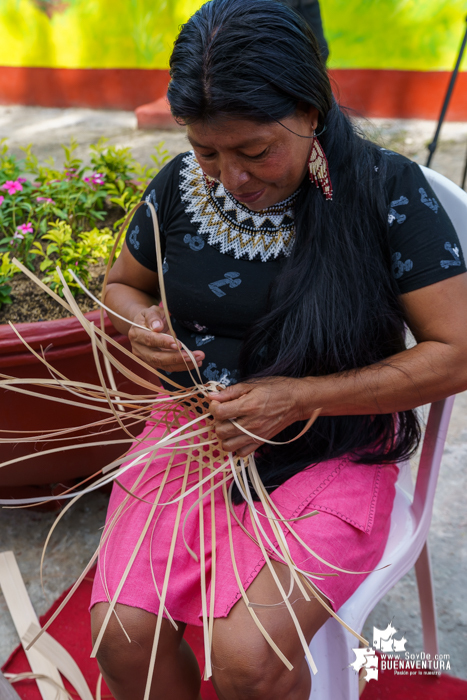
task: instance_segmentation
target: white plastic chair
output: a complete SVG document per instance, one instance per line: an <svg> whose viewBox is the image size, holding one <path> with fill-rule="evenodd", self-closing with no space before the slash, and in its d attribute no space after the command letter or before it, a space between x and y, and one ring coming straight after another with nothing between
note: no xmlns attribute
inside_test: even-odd
<svg viewBox="0 0 467 700"><path fill-rule="evenodd" d="M454 400L453 396L431 405L423 444L415 488L412 483L410 466L408 462L401 465L396 487L396 494L391 519L390 533L383 557L377 568L390 564L387 568L370 574L346 603L339 609L338 614L354 629L360 633L370 612L389 590L415 565L418 586L423 630L424 650L433 656L438 653L437 625L430 559L427 541L440 465ZM356 658L352 649L358 646L358 640L331 617L317 633L311 643L310 648L319 672L313 677L310 700L359 700L359 675L349 666ZM463 251L467 253L467 194L447 178L428 168L420 166L423 172L449 216L458 234Z"/></svg>

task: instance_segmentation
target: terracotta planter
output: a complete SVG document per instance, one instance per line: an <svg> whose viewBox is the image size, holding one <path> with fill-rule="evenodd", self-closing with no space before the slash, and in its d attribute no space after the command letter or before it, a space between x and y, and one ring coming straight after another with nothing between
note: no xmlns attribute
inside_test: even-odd
<svg viewBox="0 0 467 700"><path fill-rule="evenodd" d="M99 384L88 336L74 317L51 321L17 324L16 328L35 350L52 346L47 352L47 359L51 365L70 379ZM0 469L0 487L55 483L91 474L125 451L126 445L84 448L35 458ZM105 418L104 413L5 390L0 390L0 429L2 438L13 431L48 431L52 429L74 427ZM0 374L25 378L50 377L47 369L27 350L8 325L1 325L0 330ZM70 444L70 440L54 443L0 444L0 463L12 458L55 447ZM114 372L118 389L140 394L145 393L144 389L135 386L119 373ZM106 332L129 349L128 339L118 333L106 317ZM128 436L119 429L101 439L123 438ZM99 311L86 313L87 318L99 325ZM84 432L78 433L80 442L97 441L98 437L85 438ZM80 401L77 397L68 395L70 401ZM138 426L134 427L135 434L142 429ZM57 395L65 396L61 390ZM27 389L35 389L28 384Z"/></svg>

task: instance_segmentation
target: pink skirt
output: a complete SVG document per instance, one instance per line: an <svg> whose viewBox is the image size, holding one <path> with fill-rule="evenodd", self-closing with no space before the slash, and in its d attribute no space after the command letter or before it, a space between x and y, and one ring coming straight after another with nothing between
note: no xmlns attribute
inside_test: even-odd
<svg viewBox="0 0 467 700"><path fill-rule="evenodd" d="M293 529L308 546L324 559L337 567L355 572L368 572L375 568L383 553L388 535L398 469L395 465L364 465L342 458L322 463L295 475L270 494L283 518L294 518L316 510L318 515L291 523ZM107 513L106 528L110 533L102 547L94 583L91 605L112 599L145 526L147 530L118 597L117 602L158 614L178 504L162 505L179 497L185 470L186 455L177 450L157 507L150 518L151 509L173 450L161 448L134 492L141 500L130 497L119 485L114 485ZM181 516L173 554L165 607L172 619L192 625L202 626L200 551L200 527L199 504L190 510L200 496L196 489L183 499ZM231 559L225 501L220 488L214 491L215 532L216 536L214 617L226 617L235 603L241 598ZM231 518L235 559L245 591L266 563L257 543L246 534L235 520ZM323 577L312 582L330 601L335 612L352 594L369 573L352 574L339 572L338 576ZM294 563L302 569L314 573L336 573L308 552L290 533L284 530ZM208 602L212 581L211 499L209 495L203 499L206 585ZM132 451L154 446L154 440L163 435L163 428L149 421ZM125 489L132 489L145 464L144 459L118 478ZM249 533L255 536L247 505L234 506L238 518ZM185 490L199 483L198 463L193 461ZM127 502L116 520L114 515L126 498ZM274 538L266 518L262 518L266 531ZM208 481L204 486L205 493L211 485ZM189 549L197 555L198 561L190 554ZM256 509L264 512L259 502ZM205 467L203 477L210 473Z"/></svg>

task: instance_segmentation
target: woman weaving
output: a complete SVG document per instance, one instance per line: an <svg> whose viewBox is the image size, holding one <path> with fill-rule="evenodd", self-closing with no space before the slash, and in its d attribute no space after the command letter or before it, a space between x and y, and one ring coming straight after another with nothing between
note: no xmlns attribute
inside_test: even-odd
<svg viewBox="0 0 467 700"><path fill-rule="evenodd" d="M183 26L172 53L168 97L174 117L185 125L193 150L175 157L151 182L144 198L156 207L160 226L165 287L175 335L192 351L203 380L225 385L209 404L221 448L243 458L253 452L263 483L284 517L292 519L317 510L318 515L293 522L293 530L325 560L348 572L367 572L376 567L387 541L398 463L416 450L420 434L414 408L466 389L467 310L467 275L456 232L417 165L362 138L336 103L315 40L297 14L274 0L211 0ZM240 579L264 628L294 667L289 671L262 636L241 596L229 553L225 504L216 491L216 586L212 652L213 682L220 699L307 699L310 691L310 674L297 633L259 548L245 532L254 533L240 493L234 489L234 507L239 520L232 523ZM117 615L133 643L129 643L113 615L97 653L101 669L116 700L137 700L143 697L170 540L163 534L174 519L174 504L162 510L153 534L149 530L118 598ZM158 302L158 276L150 209L142 206L130 224L123 250L112 270L105 302L117 313L149 329L145 331L115 318L115 326L129 334L134 354L186 387L192 386L190 358L176 346ZM164 615L150 698L198 699L201 673L183 634L186 624L201 625L200 568L178 536L165 606L178 629ZM95 638L149 511L149 504L139 500L123 515L105 548L105 583L96 575L91 619ZM287 536L293 560L311 572L325 574L314 584L336 612L367 575L336 573ZM330 614L314 599L307 601L295 588L289 598L308 643ZM321 416L299 440L275 447L245 433L284 443L296 436L317 407ZM186 519L185 538L191 550L199 552L198 521L194 514ZM290 579L286 565L276 560L273 568L286 589ZM165 501L180 491L174 464L171 484L165 487ZM126 494L115 486L109 508L109 518ZM119 480L129 489L139 468L133 467ZM409 327L419 344L405 349L405 326ZM211 585L210 553L206 542L206 581ZM161 462L153 469L154 488L160 484ZM184 505L182 519L198 497L195 493ZM205 505L206 528L209 532L210 500Z"/></svg>

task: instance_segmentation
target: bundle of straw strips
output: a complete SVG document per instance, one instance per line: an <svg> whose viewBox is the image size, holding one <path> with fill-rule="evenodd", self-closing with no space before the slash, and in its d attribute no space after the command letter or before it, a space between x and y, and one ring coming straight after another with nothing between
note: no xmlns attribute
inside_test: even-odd
<svg viewBox="0 0 467 700"><path fill-rule="evenodd" d="M164 485L169 478L174 456L184 454L185 470L181 488L170 504L178 504L163 585L160 591L156 588L160 603L145 696L145 700L149 697L163 614L177 627L165 605L176 538L182 527L181 519L183 499L196 492L198 498L190 509L199 508L200 558L187 547L199 564L206 667L204 673L205 680L212 675L211 654L216 584L212 583L208 602L205 572L205 536L203 501L209 497L213 514L215 491L220 489L225 503L231 559L239 590L251 616L263 636L288 668L293 667L262 625L246 593L238 572L232 534L232 518L242 527L232 505L232 487L236 485L248 508L254 532L248 534L256 543L276 583L282 599L292 618L305 654L313 671L317 670L290 600L295 584L305 599L317 598L325 608L365 645L367 641L347 626L328 605L312 582L318 576L297 566L292 559L285 535L295 537L306 551L334 570L343 571L322 559L295 533L290 520L284 519L262 484L253 455L244 460L222 450L215 432L213 419L208 410L211 392L224 388L213 382L203 383L192 353L182 343L182 348L194 364L197 375L190 374L194 385L188 390L146 364L107 335L104 330L104 309L118 315L93 296L72 272L74 279L101 308L101 329L90 322L81 311L59 269L64 299L52 291L16 260L20 269L80 321L89 336L100 384L77 382L56 371L42 355L30 347L13 326L15 332L29 349L50 371L50 379L22 379L0 375L0 387L75 405L106 413L108 418L88 423L88 435L102 436L102 430L112 431L118 425L129 437L117 440L98 440L80 445L70 445L66 449L95 445L128 444L128 451L98 473L90 486L79 485L58 497L2 501L3 505L20 506L58 498L71 500L56 520L45 542L41 566L50 537L64 513L84 494L118 479L123 473L139 464L141 468L133 487L127 490L122 503L107 523L98 548L77 582L42 631L30 643L30 647L59 614L97 559L122 511L134 499L142 500L135 493L151 463L158 458L158 451L168 448L172 451L160 486L149 502L151 506L144 528L114 595L109 597L109 607L92 653L95 657L121 591L145 534L151 526L157 528L156 508L168 504L161 501ZM143 426L157 409L164 434L148 446L147 441L136 441L128 428L138 422ZM175 339L164 289L159 231L156 212L151 203L145 203L150 209L154 225L159 279L162 302L171 336ZM117 369L122 375L151 393L136 396L117 390L111 369ZM74 431L61 429L44 434L8 440L11 442L57 440ZM143 378L113 355L112 346L128 360L154 375L154 383ZM287 566L290 574L289 591L283 587L271 562L271 552L274 559ZM116 241L105 275L102 298L104 299L109 271L119 239L140 203L128 216ZM61 446L8 461L1 466L65 449ZM215 573L216 526L213 516L211 522L212 569ZM302 436L320 414L318 408L295 440ZM237 427L261 442L282 444L253 435L236 423ZM52 398L41 391L53 389L63 393ZM187 488L189 474L196 476L197 483ZM273 540L263 525L265 516L273 534ZM169 390L159 385L159 377L173 388ZM260 501L262 512L256 507ZM300 518L313 516L314 512Z"/></svg>

